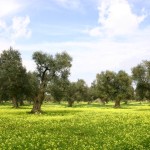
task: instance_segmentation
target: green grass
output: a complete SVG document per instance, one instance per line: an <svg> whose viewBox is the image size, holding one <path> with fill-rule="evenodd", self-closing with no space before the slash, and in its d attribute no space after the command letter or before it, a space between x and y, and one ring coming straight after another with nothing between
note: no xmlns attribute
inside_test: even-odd
<svg viewBox="0 0 150 150"><path fill-rule="evenodd" d="M113 109L111 103L105 106L105 107L98 104L87 105L83 103L78 103L73 108L69 108L64 104L60 105L54 104L47 104L43 105L42 109L44 110L44 113L40 115L35 115L27 113L31 110L31 106L24 106L19 109L14 109L9 105L0 105L0 150L66 150L150 150L150 108L149 104L130 103L129 105L122 105L122 109Z"/></svg>

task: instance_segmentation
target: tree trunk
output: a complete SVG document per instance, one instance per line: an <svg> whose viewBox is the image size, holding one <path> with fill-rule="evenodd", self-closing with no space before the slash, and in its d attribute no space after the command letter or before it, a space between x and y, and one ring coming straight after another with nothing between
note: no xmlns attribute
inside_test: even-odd
<svg viewBox="0 0 150 150"><path fill-rule="evenodd" d="M13 108L18 108L19 107L18 102L16 98L17 97L13 97L12 104L13 102Z"/></svg>
<svg viewBox="0 0 150 150"><path fill-rule="evenodd" d="M24 103L22 99L20 99L20 106L24 106Z"/></svg>
<svg viewBox="0 0 150 150"><path fill-rule="evenodd" d="M32 111L31 109L31 113L41 113L42 112L41 107L42 104L44 99L44 92L41 91L38 96L34 99Z"/></svg>
<svg viewBox="0 0 150 150"><path fill-rule="evenodd" d="M91 101L92 100L88 101L88 105L89 105L93 102Z"/></svg>
<svg viewBox="0 0 150 150"><path fill-rule="evenodd" d="M120 108L120 104L121 100L115 100L115 104L114 107L116 108Z"/></svg>
<svg viewBox="0 0 150 150"><path fill-rule="evenodd" d="M31 113L41 113L41 108L42 102L37 98L38 99L34 100L33 107L31 111Z"/></svg>
<svg viewBox="0 0 150 150"><path fill-rule="evenodd" d="M105 99L100 99L101 102L103 106L104 104L105 106L105 101L106 103Z"/></svg>
<svg viewBox="0 0 150 150"><path fill-rule="evenodd" d="M73 100L68 100L68 107L72 107L74 102Z"/></svg>

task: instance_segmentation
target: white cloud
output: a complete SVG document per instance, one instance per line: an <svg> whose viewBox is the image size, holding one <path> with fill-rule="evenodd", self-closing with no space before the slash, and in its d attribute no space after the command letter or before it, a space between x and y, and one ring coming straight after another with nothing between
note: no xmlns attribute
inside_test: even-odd
<svg viewBox="0 0 150 150"><path fill-rule="evenodd" d="M90 30L89 29L89 34L93 36L97 36L102 35L102 34L99 33L103 33L103 37L104 36L111 37L126 35L130 35L135 33L138 29L141 22L145 19L146 15L144 14L140 16L137 15L133 13L131 7L128 2L127 0L102 0L99 7L98 6L99 14L99 18L98 20L99 26Z"/></svg>
<svg viewBox="0 0 150 150"><path fill-rule="evenodd" d="M6 25L5 21L1 20L0 21L0 31L4 29L6 29Z"/></svg>
<svg viewBox="0 0 150 150"><path fill-rule="evenodd" d="M101 30L100 32L101 28L100 27L96 27L90 30L86 30L88 31L85 33L89 33L90 36L101 36L102 34Z"/></svg>
<svg viewBox="0 0 150 150"><path fill-rule="evenodd" d="M22 1L16 0L0 0L0 38L1 48L6 47L4 48L9 48L10 45L13 46L18 38L24 38L30 37L31 33L31 31L28 26L29 26L30 22L30 18L28 16L24 17L19 17L17 16L18 12L22 11L26 6L26 3ZM4 46L5 45L7 46Z"/></svg>
<svg viewBox="0 0 150 150"><path fill-rule="evenodd" d="M31 35L31 31L28 27L29 23L30 25L30 20L29 16L25 16L27 17L14 17L12 20L12 24L11 28L12 32L11 34L13 39L15 38L26 37L30 37Z"/></svg>
<svg viewBox="0 0 150 150"><path fill-rule="evenodd" d="M37 50L43 50L43 51L51 54L55 54L57 52L61 52L65 50L73 57L73 59L71 71L71 80L75 81L79 78L83 78L89 85L95 78L97 73L99 73L102 71L109 70L118 71L122 69L130 73L130 69L135 66L143 60L149 60L150 52L150 46L149 41L150 33L150 29L146 28L144 32L139 32L138 38L132 38L131 37L130 42L126 41L122 42L113 41L110 39L92 42L93 41L87 42L45 42L36 44L28 45L16 45L17 49L21 50L23 54L28 53L32 53ZM30 68L35 67L29 64L30 63L25 63L26 67L30 69ZM28 60L25 61L28 62Z"/></svg>
<svg viewBox="0 0 150 150"><path fill-rule="evenodd" d="M0 18L4 17L8 15L16 12L20 9L21 9L21 4L17 2L19 1L16 0L0 0Z"/></svg>
<svg viewBox="0 0 150 150"><path fill-rule="evenodd" d="M17 39L24 38L29 38L31 35L31 29L29 28L30 20L29 16L25 16L27 17L14 17L12 18L12 22L13 23L9 24L4 20L0 20L0 37L1 41L6 41L4 42L5 44L7 40L8 46L11 46L9 45L14 46L15 43Z"/></svg>
<svg viewBox="0 0 150 150"><path fill-rule="evenodd" d="M63 7L71 9L69 8L73 9L71 8L75 9L79 8L80 4L81 4L80 1L81 0L54 0L57 4Z"/></svg>
<svg viewBox="0 0 150 150"><path fill-rule="evenodd" d="M48 53L53 54L66 50L73 58L72 66L71 71L71 80L75 81L79 78L83 78L89 85L95 78L96 74L107 69L117 71L123 69L129 73L131 68L135 66L143 60L146 59L148 60L150 55L150 46L149 42L150 36L150 27L144 28L141 31L139 28L140 23L143 21L146 16L144 15L137 15L133 13L131 8L129 4L126 0L101 0L101 4L99 6L99 16L98 20L99 26L95 27L88 31L90 35L99 37L94 41L93 42L93 38L88 37L88 42L75 42L71 41L65 42L42 42L30 44L20 45L18 43L14 43L14 48L19 49L22 55L23 60L23 64L26 66L27 70L35 70L35 65L31 57L32 53L37 50L42 50ZM6 31L4 35L10 36L15 40L22 37L29 37L31 33L29 26L30 22L30 17L14 17L11 25L6 23L4 19L0 21L0 30ZM79 3L72 5L74 1L66 0L56 0L60 5L64 7L78 7ZM13 44L11 39L5 39L0 36L0 41L1 49L8 49L9 45ZM118 38L114 39L107 37L114 37L120 35L127 37L127 39L122 41ZM100 40L97 40L101 36ZM119 42L116 40L120 40Z"/></svg>

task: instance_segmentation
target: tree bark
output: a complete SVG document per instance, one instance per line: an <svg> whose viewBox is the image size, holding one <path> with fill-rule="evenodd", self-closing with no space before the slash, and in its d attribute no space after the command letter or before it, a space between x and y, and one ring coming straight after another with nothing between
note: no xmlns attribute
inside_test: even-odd
<svg viewBox="0 0 150 150"><path fill-rule="evenodd" d="M31 113L41 113L41 108L42 102L37 99L35 101L34 99L33 107L31 111Z"/></svg>
<svg viewBox="0 0 150 150"><path fill-rule="evenodd" d="M41 107L42 104L44 99L44 92L42 91L40 92L39 92L38 96L34 99L32 111L31 109L31 113L41 113L42 112Z"/></svg>
<svg viewBox="0 0 150 150"><path fill-rule="evenodd" d="M120 108L120 104L121 100L115 100L115 104L114 107L116 108Z"/></svg>
<svg viewBox="0 0 150 150"><path fill-rule="evenodd" d="M105 99L100 99L101 102L103 106L104 104L105 106L105 101L106 103Z"/></svg>
<svg viewBox="0 0 150 150"><path fill-rule="evenodd" d="M23 99L20 99L20 106L24 106L24 104Z"/></svg>
<svg viewBox="0 0 150 150"><path fill-rule="evenodd" d="M13 108L18 108L19 107L18 102L16 98L17 97L13 97L12 104L13 102Z"/></svg>
<svg viewBox="0 0 150 150"><path fill-rule="evenodd" d="M74 102L73 100L68 100L68 107L72 107Z"/></svg>

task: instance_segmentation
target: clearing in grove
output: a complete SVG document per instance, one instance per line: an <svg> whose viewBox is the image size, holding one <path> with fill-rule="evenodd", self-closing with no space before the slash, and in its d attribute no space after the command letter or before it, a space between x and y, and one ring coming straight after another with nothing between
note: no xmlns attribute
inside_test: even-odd
<svg viewBox="0 0 150 150"><path fill-rule="evenodd" d="M39 150L131 150L150 150L150 104L148 103L130 102L127 106L122 104L122 108L118 109L114 109L112 103L108 104L104 106L95 103L90 105L83 103L75 104L74 108L69 108L64 104L59 105L52 103L48 104L44 104L42 108L44 112L43 114L28 114L33 106L23 106L19 109L15 109L11 108L11 105L0 105L0 150Z"/></svg>

